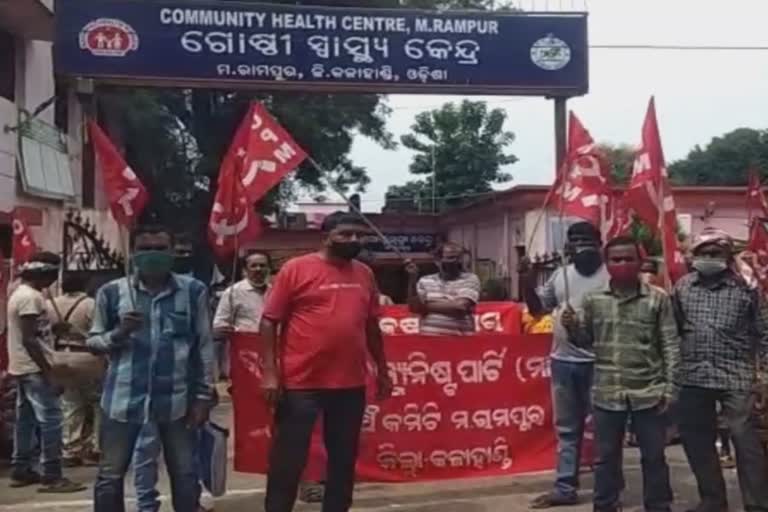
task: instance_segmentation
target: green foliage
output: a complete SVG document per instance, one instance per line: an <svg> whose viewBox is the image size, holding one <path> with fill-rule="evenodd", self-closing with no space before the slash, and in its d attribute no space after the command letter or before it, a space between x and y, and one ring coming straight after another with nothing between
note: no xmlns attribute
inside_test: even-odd
<svg viewBox="0 0 768 512"><path fill-rule="evenodd" d="M385 127L389 110L384 96L373 94L339 94L204 90L113 88L100 91L99 99L103 120L125 146L127 160L150 190L152 199L145 213L146 217L190 233L200 249L205 249L205 229L221 160L250 101L260 99L306 151L330 173L322 177L311 165L304 165L272 192L258 208L265 213L274 211L305 189L311 193L325 190L325 180L330 179L345 189L363 190L370 181L365 169L354 164L348 157L355 136L368 136L389 150L397 145ZM425 9L473 9L508 8L507 1L477 0L275 0L266 3L294 5L298 4L340 7L418 8Z"/></svg>
<svg viewBox="0 0 768 512"><path fill-rule="evenodd" d="M619 186L625 186L629 184L632 175L635 153L635 149L631 146L626 144L614 145L607 143L602 143L597 145L605 154L612 166L612 176L614 185Z"/></svg>
<svg viewBox="0 0 768 512"><path fill-rule="evenodd" d="M740 128L720 136L713 138L705 148L698 146L694 147L685 159L672 163L669 167L670 178L674 184L684 185L734 186L747 184L747 173L750 167L755 167L764 171L768 170L768 131L745 128Z"/></svg>
<svg viewBox="0 0 768 512"><path fill-rule="evenodd" d="M506 148L514 141L514 133L503 130L507 115L503 109L489 110L486 103L466 100L460 104L448 103L439 109L418 114L411 128L412 132L401 137L401 143L416 153L409 169L413 175L427 176L424 180L411 181L402 186L391 186L386 196L389 208L404 209L404 203L410 202L413 208L423 211L432 211L433 174L436 175L435 195L441 199L436 206L437 210L461 204L469 198L493 191L491 184L508 182L512 177L501 169L517 161L514 155L505 153Z"/></svg>

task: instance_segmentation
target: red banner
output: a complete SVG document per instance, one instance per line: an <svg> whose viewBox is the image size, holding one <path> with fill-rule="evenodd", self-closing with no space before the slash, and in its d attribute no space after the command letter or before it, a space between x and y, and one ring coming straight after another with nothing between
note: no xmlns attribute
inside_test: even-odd
<svg viewBox="0 0 768 512"><path fill-rule="evenodd" d="M363 481L404 482L511 474L552 468L556 459L550 395L549 353L551 342L550 335L477 335L471 337L434 337L405 335L385 338L385 345L395 389L394 396L385 402L369 402L365 415L358 467L358 479ZM239 334L232 338L232 372L235 421L235 470L243 472L265 473L267 467L267 455L273 433L269 409L253 392L259 388L258 336ZM322 476L324 455L321 444L314 441L306 478L312 480Z"/></svg>
<svg viewBox="0 0 768 512"><path fill-rule="evenodd" d="M476 305L475 316L475 324L477 333L494 334L522 334L522 309L519 304L511 302L483 302ZM383 333L388 336L411 335L419 334L419 326L420 320L419 316L410 312L407 306L398 305L382 307L380 315L380 327Z"/></svg>

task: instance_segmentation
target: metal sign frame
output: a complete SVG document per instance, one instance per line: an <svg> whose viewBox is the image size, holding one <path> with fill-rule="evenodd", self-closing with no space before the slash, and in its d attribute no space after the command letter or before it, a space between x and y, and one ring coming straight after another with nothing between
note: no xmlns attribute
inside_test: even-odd
<svg viewBox="0 0 768 512"><path fill-rule="evenodd" d="M95 79L102 83L159 86L273 89L330 92L527 95L564 98L588 93L587 13L449 11L323 7L215 1L68 0L57 4L56 66L59 73Z"/></svg>

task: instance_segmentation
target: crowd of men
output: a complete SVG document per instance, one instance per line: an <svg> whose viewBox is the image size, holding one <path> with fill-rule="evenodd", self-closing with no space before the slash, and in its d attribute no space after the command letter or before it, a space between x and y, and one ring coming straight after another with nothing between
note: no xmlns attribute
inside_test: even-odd
<svg viewBox="0 0 768 512"><path fill-rule="evenodd" d="M159 510L157 487L159 455L165 456L174 510L186 512L209 509L211 501L202 499L197 455L198 429L206 422L217 399L215 380L228 372L227 338L235 331L260 333L264 343L262 392L275 409L276 435L272 452L266 504L268 512L287 512L293 509L313 429L321 417L328 460L323 500L327 511L346 511L351 506L357 448L365 402L364 387L368 356L375 362L378 398L384 399L392 392L378 322L378 306L393 302L379 292L364 246L371 234L361 217L338 212L324 221L325 241L320 251L288 261L272 280L270 256L259 252L248 254L242 262L242 278L212 301L205 286L189 274L189 251L163 226L140 226L131 233L132 274L103 285L92 299L85 292L85 284L72 275L63 280L59 297L48 292L60 275L60 258L42 251L22 265L8 304L8 339L9 373L16 384L17 400L11 487L39 486L39 492L72 493L86 487L64 477L63 468L98 464L98 475L94 487L94 509L98 512L124 511L124 479L130 466L134 467L138 511L146 512ZM473 330L472 311L480 293L477 277L462 270L463 250L448 243L437 256L440 273L417 280L418 269L409 267L413 286L412 305L438 333L469 333Z"/></svg>
<svg viewBox="0 0 768 512"><path fill-rule="evenodd" d="M365 385L369 359L374 362L377 399L386 399L392 391L378 319L380 305L392 302L378 290L365 244L371 233L361 217L337 212L324 220L325 242L317 252L289 260L273 278L270 256L254 251L242 260L242 277L212 301L206 286L188 273L188 253L181 254L172 232L160 226L139 226L131 236L133 274L105 284L91 300L77 278L64 279L60 296L52 299L47 291L59 276L60 260L55 254L40 252L24 264L8 305L9 372L17 385L17 406L11 487L40 485L40 492L80 492L85 487L64 477L62 467L98 464L93 507L98 512L124 511L124 478L133 465L139 511L158 511L158 458L164 454L176 512L210 510L211 498L202 498L198 454L199 433L217 402L216 381L229 370L226 340L235 332L259 333L262 341L262 394L275 410L275 428L265 500L266 512L290 512L296 500L312 440L320 421L328 460L320 496L325 512L346 512L352 505L355 465L366 398ZM642 274L649 272L636 242L621 236L602 245L599 232L588 223L577 223L568 230L569 262L538 288L527 265L521 265L525 298L532 316L553 312L552 391L558 449L554 489L532 501L532 509L577 504L580 455L586 417L593 414L597 448L594 507L597 512L615 512L621 509L623 443L628 424L642 452L645 510L668 512L674 498L664 455L669 424L678 422L683 445L698 484L701 501L695 512L722 512L729 509L716 446L718 406L733 438L743 501L747 510L768 510L768 467L752 418L757 360L767 348L766 312L760 293L735 268L733 243L725 232L705 230L693 245L692 271L668 293ZM447 242L436 251L437 273L419 277L419 267L407 262L409 308L421 316L421 332L426 335L468 335L474 332L473 312L481 294L479 278L466 269L464 248Z"/></svg>
<svg viewBox="0 0 768 512"><path fill-rule="evenodd" d="M668 512L674 499L665 456L668 423L677 422L685 454L697 482L700 500L694 512L722 512L728 510L727 493L716 445L719 410L733 440L739 482L744 506L747 511L768 510L768 470L765 451L757 431L753 415L759 363L768 348L768 314L760 290L740 272L732 240L725 232L706 228L691 245L690 273L677 282L670 294L643 278L642 250L632 238L618 237L601 247L600 233L587 222L572 225L567 233L572 263L558 270L544 286L537 289L525 264L521 270L526 278L525 296L531 311L553 311L556 319L552 355L552 390L558 448L557 474L553 490L533 500L532 509L576 504L578 500L580 450L586 415L593 413L597 450L595 469L594 511L615 512L622 509L621 496L623 489L622 454L626 428L630 427L639 444L644 484L643 497L645 511Z"/></svg>

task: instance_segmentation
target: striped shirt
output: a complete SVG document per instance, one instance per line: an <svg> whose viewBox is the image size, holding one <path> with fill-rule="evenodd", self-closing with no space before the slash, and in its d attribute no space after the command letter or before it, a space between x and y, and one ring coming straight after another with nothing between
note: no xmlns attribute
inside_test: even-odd
<svg viewBox="0 0 768 512"><path fill-rule="evenodd" d="M192 400L213 400L213 364L214 356L211 332L208 296L205 285L193 278L172 274L167 288L154 296L138 281L132 282L136 305L133 306L126 277L116 280L102 286L97 295L93 324L87 344L94 351L108 354L109 362L101 404L104 413L112 420L131 423L162 422L176 421L184 417ZM145 320L143 326L119 344L113 337L121 316L132 310L140 312Z"/></svg>
<svg viewBox="0 0 768 512"><path fill-rule="evenodd" d="M478 303L480 291L480 283L476 274L464 272L455 280L445 280L438 274L424 276L417 282L417 290L420 301L425 304L431 301L466 299L474 303ZM420 333L428 335L472 335L475 331L475 325L474 316L471 312L461 317L457 317L434 313L428 313L423 316L420 322Z"/></svg>

